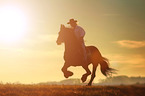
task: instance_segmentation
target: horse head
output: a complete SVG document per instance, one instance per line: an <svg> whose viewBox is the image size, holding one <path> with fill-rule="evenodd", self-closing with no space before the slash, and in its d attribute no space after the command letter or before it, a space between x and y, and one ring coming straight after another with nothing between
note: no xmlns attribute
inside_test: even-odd
<svg viewBox="0 0 145 96"><path fill-rule="evenodd" d="M58 37L56 42L57 44L58 45L62 45L60 44L64 42L64 38L63 34L65 30L65 27L62 23L61 25Z"/></svg>
<svg viewBox="0 0 145 96"><path fill-rule="evenodd" d="M65 26L61 24L61 25L58 38L57 39L56 43L59 45L62 43L67 43L65 42L70 43L75 40L73 40L74 38L74 36L73 29L65 27Z"/></svg>

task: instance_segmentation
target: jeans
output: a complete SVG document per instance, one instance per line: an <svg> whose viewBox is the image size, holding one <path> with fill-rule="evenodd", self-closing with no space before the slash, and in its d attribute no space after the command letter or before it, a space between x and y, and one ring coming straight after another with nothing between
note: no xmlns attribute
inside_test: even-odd
<svg viewBox="0 0 145 96"><path fill-rule="evenodd" d="M87 61L87 56L86 47L83 41L81 44L82 49L83 53L82 51L83 55L82 53L83 57L83 60L86 65Z"/></svg>

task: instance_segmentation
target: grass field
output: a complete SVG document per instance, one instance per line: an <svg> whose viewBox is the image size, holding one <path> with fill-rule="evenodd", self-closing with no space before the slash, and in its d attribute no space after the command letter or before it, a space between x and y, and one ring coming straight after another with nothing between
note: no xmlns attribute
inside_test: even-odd
<svg viewBox="0 0 145 96"><path fill-rule="evenodd" d="M137 86L133 85L127 86L90 86L86 86L64 85L32 85L14 84L0 84L0 96L145 96L145 86Z"/></svg>

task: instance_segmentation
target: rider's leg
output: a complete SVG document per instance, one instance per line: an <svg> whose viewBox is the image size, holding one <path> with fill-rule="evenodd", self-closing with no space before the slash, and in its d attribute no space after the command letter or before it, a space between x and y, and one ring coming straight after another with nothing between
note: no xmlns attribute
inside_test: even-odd
<svg viewBox="0 0 145 96"><path fill-rule="evenodd" d="M83 60L86 66L88 62L87 58L87 54L86 49L84 42L82 43L82 47L83 51L82 49L83 53Z"/></svg>

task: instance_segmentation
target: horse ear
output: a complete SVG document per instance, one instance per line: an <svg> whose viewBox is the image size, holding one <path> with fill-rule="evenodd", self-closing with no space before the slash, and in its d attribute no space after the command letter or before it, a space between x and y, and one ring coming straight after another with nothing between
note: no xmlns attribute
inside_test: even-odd
<svg viewBox="0 0 145 96"><path fill-rule="evenodd" d="M65 28L65 27L62 23L60 28L62 29Z"/></svg>

